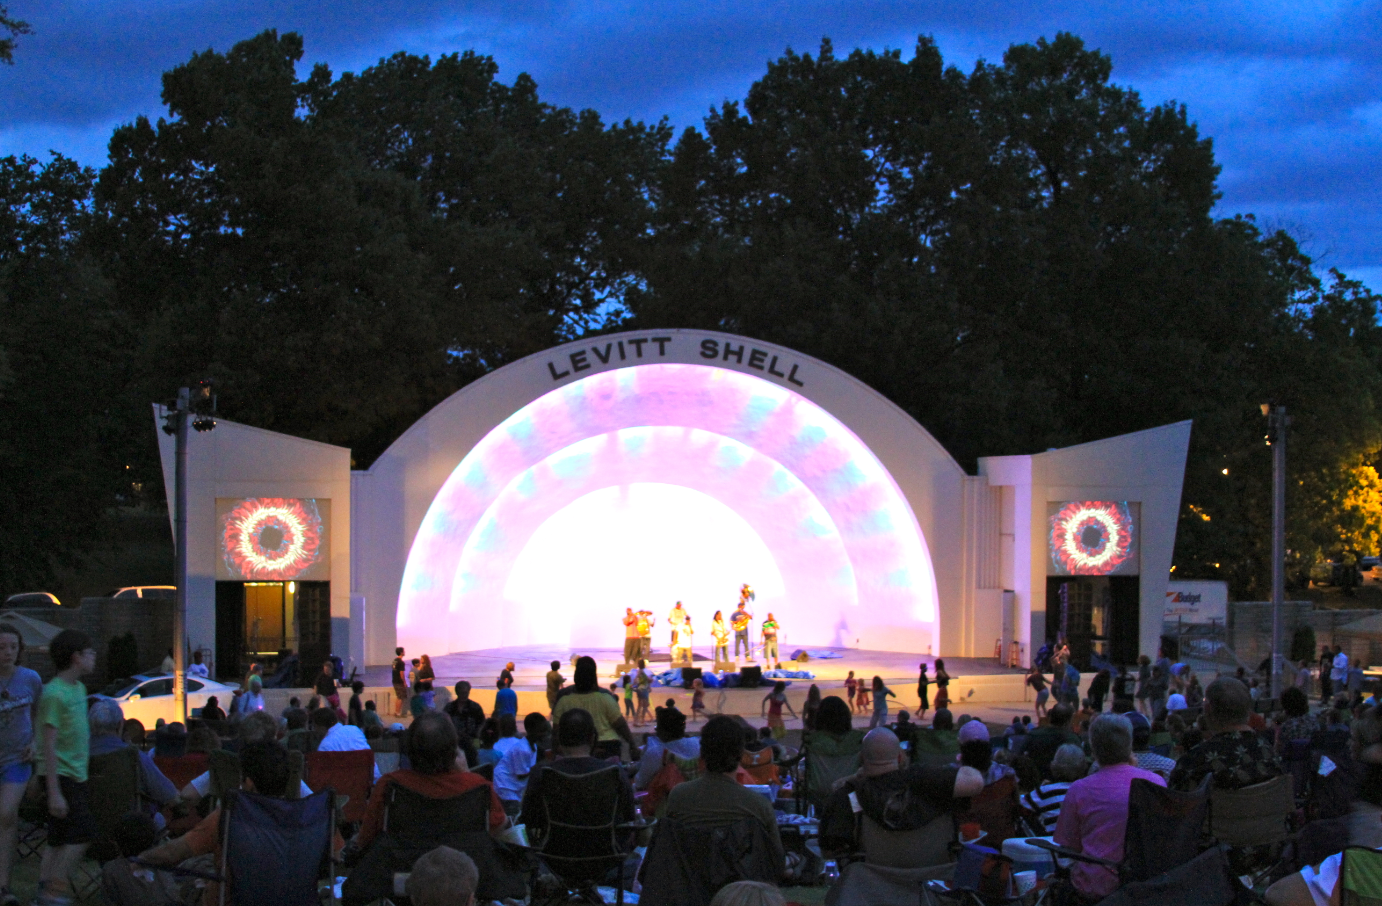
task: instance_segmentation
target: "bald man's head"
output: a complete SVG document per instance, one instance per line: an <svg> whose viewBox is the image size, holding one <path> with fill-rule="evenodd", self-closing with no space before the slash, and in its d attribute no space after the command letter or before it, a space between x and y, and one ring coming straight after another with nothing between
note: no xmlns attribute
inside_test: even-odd
<svg viewBox="0 0 1382 906"><path fill-rule="evenodd" d="M880 727L869 731L863 739L861 752L862 772L867 776L876 776L898 770L903 766L901 745L897 736L887 728Z"/></svg>

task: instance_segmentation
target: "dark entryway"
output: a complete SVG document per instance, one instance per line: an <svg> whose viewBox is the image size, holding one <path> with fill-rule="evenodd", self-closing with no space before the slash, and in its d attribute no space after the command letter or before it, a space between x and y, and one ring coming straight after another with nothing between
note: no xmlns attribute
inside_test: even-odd
<svg viewBox="0 0 1382 906"><path fill-rule="evenodd" d="M1048 577L1046 594L1047 634L1048 639L1066 638L1075 666L1084 671L1090 670L1093 655L1113 665L1135 663L1138 656L1140 613L1140 576L1074 577Z"/></svg>
<svg viewBox="0 0 1382 906"><path fill-rule="evenodd" d="M297 652L306 671L303 676L313 675L330 654L330 582L216 582L216 627L217 635L216 670L218 678L232 680L242 679L251 662L263 663L266 674L273 673L281 659L291 652Z"/></svg>

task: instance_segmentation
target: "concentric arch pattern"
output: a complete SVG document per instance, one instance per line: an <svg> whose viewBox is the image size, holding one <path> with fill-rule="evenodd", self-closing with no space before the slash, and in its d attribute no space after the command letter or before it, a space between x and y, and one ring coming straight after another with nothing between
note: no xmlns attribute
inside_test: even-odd
<svg viewBox="0 0 1382 906"><path fill-rule="evenodd" d="M553 390L514 413L476 444L446 479L424 518L407 557L397 612L398 643L412 650L455 651L525 644L619 647L624 606L648 607L662 618L678 597L698 621L697 646L709 645L709 618L714 609L731 610L740 581L758 588L757 615L775 612L790 645L851 645L860 626L883 623L896 627L898 649L922 650L937 639L937 589L928 548L909 505L877 457L848 428L819 406L787 388L732 370L689 364L658 363L602 372ZM722 576L723 590L697 582L728 561L753 575ZM572 556L534 559L533 550L563 551L562 537ZM654 644L665 647L660 624Z"/></svg>

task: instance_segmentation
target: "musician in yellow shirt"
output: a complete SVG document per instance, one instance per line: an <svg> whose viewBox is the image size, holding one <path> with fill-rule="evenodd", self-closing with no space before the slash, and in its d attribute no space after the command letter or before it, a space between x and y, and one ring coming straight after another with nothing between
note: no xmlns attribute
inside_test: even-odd
<svg viewBox="0 0 1382 906"><path fill-rule="evenodd" d="M712 622L713 652L713 660L717 663L729 661L728 650L728 630L721 611L716 611Z"/></svg>

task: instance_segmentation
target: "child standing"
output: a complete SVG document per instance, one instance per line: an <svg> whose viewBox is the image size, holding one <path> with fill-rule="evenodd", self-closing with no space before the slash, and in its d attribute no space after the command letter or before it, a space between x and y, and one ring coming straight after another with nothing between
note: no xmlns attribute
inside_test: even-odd
<svg viewBox="0 0 1382 906"><path fill-rule="evenodd" d="M887 698L896 696L883 682L880 676L874 676L872 682L873 706L873 714L869 725L870 729L881 726L887 727L888 707Z"/></svg>
<svg viewBox="0 0 1382 906"><path fill-rule="evenodd" d="M760 709L760 717L766 708L768 726L774 739L783 739L786 734L785 723L782 716L782 711L784 707L791 713L794 718L798 716L788 702L785 693L786 685L785 681L777 681L772 691L763 699Z"/></svg>
<svg viewBox="0 0 1382 906"><path fill-rule="evenodd" d="M693 681L692 714L692 720L705 717L704 688L703 681L698 678Z"/></svg>
<svg viewBox="0 0 1382 906"><path fill-rule="evenodd" d="M40 894L33 902L39 906L55 906L72 902L68 877L98 830L87 796L89 733L87 718L87 691L80 678L95 669L96 653L87 634L69 628L57 634L49 644L49 653L59 673L45 686L38 708L38 767L46 785L49 813L47 840L40 867Z"/></svg>
<svg viewBox="0 0 1382 906"><path fill-rule="evenodd" d="M638 704L636 715L640 724L652 720L652 716L650 708L651 678L646 669L646 661L640 659L635 681Z"/></svg>
<svg viewBox="0 0 1382 906"><path fill-rule="evenodd" d="M634 704L634 698L635 688L629 676L625 675L622 679L624 707L626 718L632 721L636 721L636 712Z"/></svg>

